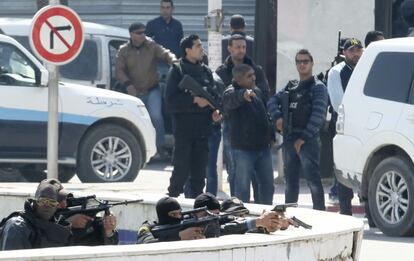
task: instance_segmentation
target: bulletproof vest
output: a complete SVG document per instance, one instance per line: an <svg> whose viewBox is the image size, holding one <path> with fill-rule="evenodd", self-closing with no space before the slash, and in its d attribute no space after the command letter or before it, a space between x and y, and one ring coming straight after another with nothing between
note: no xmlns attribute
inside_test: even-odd
<svg viewBox="0 0 414 261"><path fill-rule="evenodd" d="M315 79L312 77L311 79L304 81L300 82L296 81L290 81L287 87L289 94L289 111L291 114L291 123L293 130L298 129L305 129L308 123L312 110L312 104L311 87L315 84Z"/></svg>

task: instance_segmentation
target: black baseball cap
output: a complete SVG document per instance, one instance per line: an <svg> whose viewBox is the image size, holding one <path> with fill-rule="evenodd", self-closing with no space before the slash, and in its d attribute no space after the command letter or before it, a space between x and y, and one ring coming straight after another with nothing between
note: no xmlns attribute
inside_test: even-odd
<svg viewBox="0 0 414 261"><path fill-rule="evenodd" d="M224 212L233 212L239 210L248 210L244 205L242 201L236 197L231 197L231 198L224 200L221 205L221 211Z"/></svg>
<svg viewBox="0 0 414 261"><path fill-rule="evenodd" d="M37 200L40 198L45 198L58 201L58 188L55 186L47 183L43 183L41 182L38 186L36 191L35 194L35 199Z"/></svg>
<svg viewBox="0 0 414 261"><path fill-rule="evenodd" d="M355 38L350 38L346 40L344 44L344 48L342 49L347 50L348 50L355 47L359 48L363 48L361 41Z"/></svg>
<svg viewBox="0 0 414 261"><path fill-rule="evenodd" d="M203 193L196 197L194 203L194 208L208 207L206 208L209 210L220 210L220 204L216 197L210 193L206 192L208 193Z"/></svg>
<svg viewBox="0 0 414 261"><path fill-rule="evenodd" d="M49 184L55 186L58 191L58 197L57 201L60 202L61 202L67 198L70 193L64 189L61 183L58 179L52 178L48 179L45 179L40 182L40 184Z"/></svg>

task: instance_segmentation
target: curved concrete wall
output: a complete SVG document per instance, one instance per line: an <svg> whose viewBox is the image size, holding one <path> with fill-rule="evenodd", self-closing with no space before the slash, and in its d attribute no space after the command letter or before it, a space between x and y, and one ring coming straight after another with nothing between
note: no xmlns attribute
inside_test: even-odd
<svg viewBox="0 0 414 261"><path fill-rule="evenodd" d="M105 246L95 247L68 247L64 248L10 251L0 252L0 260L12 260L16 261L31 260L87 260L91 261L98 260L135 260L139 261L166 260L194 261L213 260L232 260L236 261L243 260L337 260L357 260L362 240L363 226L362 222L354 218L337 214L306 209L291 209L286 212L287 216L295 216L307 223L314 225L312 230L292 227L284 231L278 231L270 235L258 234L234 235L211 239L150 244L146 245ZM144 199L144 203L138 203L125 206L118 206L113 208L113 212L117 215L120 229L131 231L135 231L144 220L154 220L156 215L154 205L163 195L154 195L146 194L139 197ZM22 206L25 199L33 194L21 189L10 189L0 191L0 217L6 216L18 206ZM138 199L136 195L116 193L103 193L97 193L98 197L110 200ZM246 204L253 214L260 214L264 208L269 210L269 206ZM191 208L193 201L186 199L178 199L184 208ZM82 192L75 192L76 196L87 195Z"/></svg>

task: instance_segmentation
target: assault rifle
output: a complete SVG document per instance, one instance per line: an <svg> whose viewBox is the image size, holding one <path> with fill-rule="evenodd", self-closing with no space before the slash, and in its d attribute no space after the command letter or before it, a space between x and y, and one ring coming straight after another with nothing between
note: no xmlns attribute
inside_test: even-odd
<svg viewBox="0 0 414 261"><path fill-rule="evenodd" d="M208 90L208 87L202 86L190 76L186 74L184 75L183 75L182 79L178 85L178 89L185 91L187 90L191 92L194 96L198 96L203 98L207 100L211 105L214 109L222 110L221 109L221 105L218 94L213 94L209 92L213 90Z"/></svg>
<svg viewBox="0 0 414 261"><path fill-rule="evenodd" d="M208 214L208 216L200 217L195 217L183 219L180 223L173 224L159 225L154 226L151 230L151 232L155 238L159 238L163 233L167 233L173 231L181 231L191 227L205 227L209 224L215 222L222 223L221 221L226 219L230 216L243 214L249 211L247 210L240 210L228 213L218 214L214 214L204 208L198 208L191 211L196 211L192 213L194 213L202 211L206 211Z"/></svg>
<svg viewBox="0 0 414 261"><path fill-rule="evenodd" d="M280 212L284 213L288 207L296 207L299 205L296 203L288 203L284 204L280 204L276 205L275 206L272 210L273 211ZM292 225L296 227L300 227L300 226L306 229L312 229L312 226L302 221L294 216L290 218L293 222L293 224Z"/></svg>
<svg viewBox="0 0 414 261"><path fill-rule="evenodd" d="M64 208L66 209L59 209L56 211L56 215L60 218L64 218L65 219L76 214L81 214L86 215L91 217L95 217L98 212L104 211L106 216L110 214L109 209L114 206L123 205L127 205L133 203L138 203L143 201L142 199L129 201L127 200L121 202L111 203L109 201L105 200L102 201L98 200L94 197L91 197L98 203L94 205L83 205L83 204L75 206Z"/></svg>

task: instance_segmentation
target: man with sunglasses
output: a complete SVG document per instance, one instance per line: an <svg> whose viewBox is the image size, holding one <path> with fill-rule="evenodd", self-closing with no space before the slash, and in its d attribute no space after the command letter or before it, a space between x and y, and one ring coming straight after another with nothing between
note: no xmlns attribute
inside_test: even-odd
<svg viewBox="0 0 414 261"><path fill-rule="evenodd" d="M41 183L37 188L34 199L29 199L25 202L23 211L14 212L0 222L0 250L10 250L27 249L51 247L59 247L68 245L71 235L70 224L63 220L57 223L53 218L59 204L58 199L59 191L56 186L49 184Z"/></svg>
<svg viewBox="0 0 414 261"><path fill-rule="evenodd" d="M101 217L92 217L82 214L77 214L70 216L65 220L71 224L71 229L72 235L70 245L88 246L109 245L117 245L119 241L119 235L116 229L117 221L116 217L112 213ZM40 184L50 184L55 186L59 190L58 199L59 204L57 208L60 210L68 208L68 196L73 198L73 194L66 191L58 179L44 179ZM60 220L58 213L54 216L55 220Z"/></svg>
<svg viewBox="0 0 414 261"><path fill-rule="evenodd" d="M165 133L164 122L162 114L162 93L159 84L159 76L157 68L158 61L163 61L170 65L176 60L176 56L170 50L166 49L155 42L145 34L145 25L137 22L130 25L129 29L130 37L130 41L121 47L117 55L116 68L116 79L126 88L126 92L131 95L140 98L145 105L149 113L152 122L156 131L156 139L157 151L161 156L165 151L164 144L165 142L164 137Z"/></svg>
<svg viewBox="0 0 414 261"><path fill-rule="evenodd" d="M320 145L319 132L324 123L325 119L328 97L327 90L324 84L312 75L313 63L313 58L309 51L305 49L300 49L295 56L296 68L299 74L299 81L295 80L288 82L287 86L270 99L268 105L269 111L275 122L276 129L281 132L283 136L283 156L286 186L285 189L285 203L297 203L299 192L299 173L302 173L306 180L311 192L313 204L313 208L319 210L325 210L325 206L324 193L321 181L320 172ZM288 106L282 106L282 97L288 93ZM289 115L287 123L283 117L284 113ZM288 133L282 133L288 129Z"/></svg>

